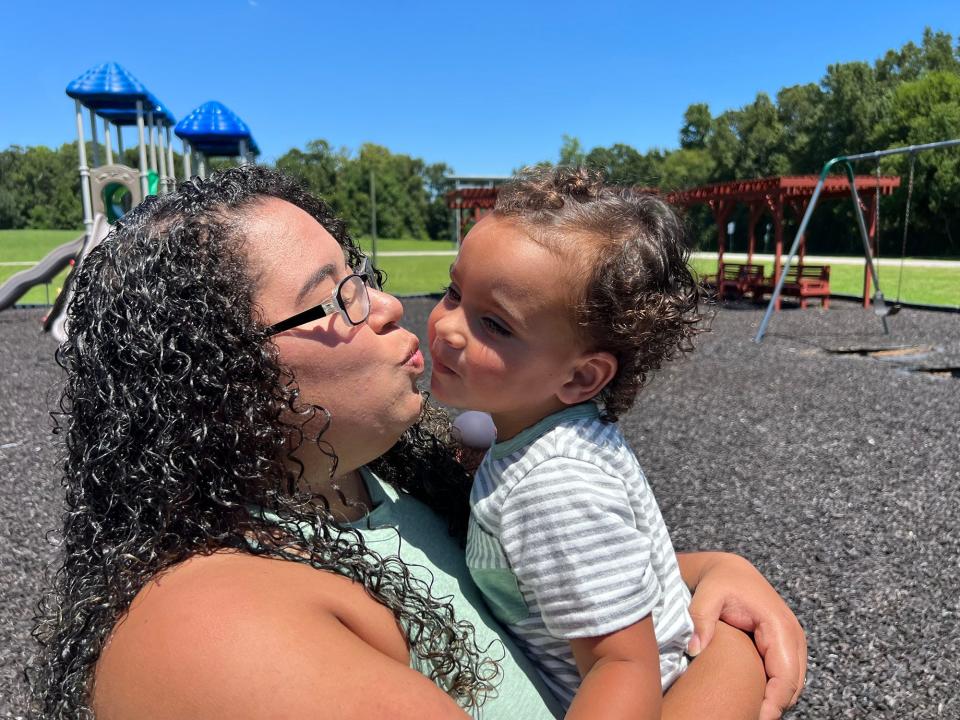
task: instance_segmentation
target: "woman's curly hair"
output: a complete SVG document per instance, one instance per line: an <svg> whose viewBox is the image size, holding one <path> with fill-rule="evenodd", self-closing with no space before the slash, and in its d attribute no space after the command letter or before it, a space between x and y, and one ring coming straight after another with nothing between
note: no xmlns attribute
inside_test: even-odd
<svg viewBox="0 0 960 720"><path fill-rule="evenodd" d="M618 372L600 394L604 420L615 421L632 406L650 372L661 368L664 362L693 349L693 337L699 333L701 288L688 264L690 251L684 224L672 207L653 193L606 184L599 170L564 167L530 167L499 189L494 214L518 222L533 240L561 254L573 277L557 279L571 282L575 321L591 348L611 352L618 360Z"/></svg>
<svg viewBox="0 0 960 720"><path fill-rule="evenodd" d="M67 376L55 430L65 435L63 562L39 607L34 635L42 646L26 671L32 691L32 712L44 718L92 718L90 691L93 669L107 637L146 582L190 556L226 549L272 556L339 573L361 583L372 597L391 610L406 633L411 653L430 664L435 682L465 707L482 703L500 669L477 645L472 625L456 618L450 601L433 597L430 585L414 577L398 557L382 557L367 547L360 532L337 524L325 506L298 492L298 479L285 462L300 443L311 441L289 423L291 412L305 420L325 410L302 402L295 377L282 365L251 297L255 283L243 253L243 215L266 196L287 200L310 214L340 242L350 265L356 266L362 255L328 207L284 175L261 167L247 166L183 183L175 193L151 198L121 220L106 239L80 265L68 314L68 338L56 355ZM464 531L470 479L449 450L448 417L426 403L422 418L372 468L386 480L420 498L447 517L453 530ZM259 505L285 522L270 526L246 508Z"/></svg>

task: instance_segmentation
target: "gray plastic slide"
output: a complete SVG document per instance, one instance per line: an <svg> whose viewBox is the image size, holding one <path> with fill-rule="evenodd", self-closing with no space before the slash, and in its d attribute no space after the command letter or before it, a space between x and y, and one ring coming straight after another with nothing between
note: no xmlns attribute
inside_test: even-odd
<svg viewBox="0 0 960 720"><path fill-rule="evenodd" d="M44 330L49 332L59 343L63 343L67 336L67 306L72 299L74 274L90 251L100 244L109 233L111 227L105 215L96 214L90 236L84 236L82 244L75 259L74 271L69 275L62 291L56 300L52 309L44 321Z"/></svg>
<svg viewBox="0 0 960 720"><path fill-rule="evenodd" d="M0 311L4 310L11 306L31 288L36 285L49 282L75 259L82 249L86 235L81 236L54 249L35 265L19 272L10 277L0 288Z"/></svg>

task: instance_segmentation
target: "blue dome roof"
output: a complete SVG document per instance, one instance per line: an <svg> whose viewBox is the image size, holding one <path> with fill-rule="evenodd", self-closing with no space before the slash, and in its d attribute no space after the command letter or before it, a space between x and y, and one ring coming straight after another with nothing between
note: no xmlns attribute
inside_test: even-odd
<svg viewBox="0 0 960 720"><path fill-rule="evenodd" d="M114 125L125 126L136 125L137 121L136 108L126 108L106 107L97 110L97 114L109 121ZM144 116L146 121L146 113L153 109L155 122L162 126L172 126L176 124L175 118L166 106L150 93L144 105Z"/></svg>
<svg viewBox="0 0 960 720"><path fill-rule="evenodd" d="M206 141L200 140L196 141L188 139L193 150L201 153L209 157L232 157L240 155L240 139L215 141ZM248 145L248 150L255 155L260 155L260 150L256 142L252 137L246 138Z"/></svg>
<svg viewBox="0 0 960 720"><path fill-rule="evenodd" d="M245 140L254 154L259 154L259 150L247 125L232 111L220 102L210 101L198 107L182 119L176 126L174 131L178 137L188 141L195 150L209 156L234 156L240 153L240 141Z"/></svg>
<svg viewBox="0 0 960 720"><path fill-rule="evenodd" d="M80 101L84 106L95 109L104 108L135 108L137 100L149 100L149 90L125 69L117 63L110 62L98 65L88 70L69 84L66 89L67 95Z"/></svg>

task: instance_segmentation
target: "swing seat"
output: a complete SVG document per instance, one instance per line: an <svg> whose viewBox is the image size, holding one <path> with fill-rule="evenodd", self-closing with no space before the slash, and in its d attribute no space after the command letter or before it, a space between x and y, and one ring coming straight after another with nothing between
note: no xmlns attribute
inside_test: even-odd
<svg viewBox="0 0 960 720"><path fill-rule="evenodd" d="M786 275L780 296L798 297L802 309L808 308L808 298L819 298L823 309L829 309L830 287L829 281L830 273L830 265L801 265L797 264L790 267ZM775 287L773 278L768 278L766 283L762 287L762 293L772 293ZM784 268L781 266L781 274Z"/></svg>

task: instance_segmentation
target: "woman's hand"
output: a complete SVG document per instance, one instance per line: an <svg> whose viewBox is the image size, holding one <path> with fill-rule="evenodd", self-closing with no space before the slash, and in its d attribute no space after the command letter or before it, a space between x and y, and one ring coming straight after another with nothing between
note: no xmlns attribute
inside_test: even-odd
<svg viewBox="0 0 960 720"><path fill-rule="evenodd" d="M753 565L740 556L719 552L679 553L678 558L684 580L694 593L690 611L696 628L688 650L691 655L697 655L712 640L718 619L745 632L752 633L758 651L762 657L768 678L761 710L761 720L773 720L795 704L804 686L807 660L806 638L799 622L780 596Z"/></svg>

